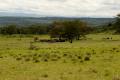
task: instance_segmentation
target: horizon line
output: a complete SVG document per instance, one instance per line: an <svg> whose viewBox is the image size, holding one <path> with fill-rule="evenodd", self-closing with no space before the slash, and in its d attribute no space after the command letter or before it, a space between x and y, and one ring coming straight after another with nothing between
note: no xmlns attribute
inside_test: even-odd
<svg viewBox="0 0 120 80"><path fill-rule="evenodd" d="M1 17L13 17L24 18L28 18L26 17L31 18L115 18L115 16L113 17L94 17L96 16L89 17L83 16L79 17L69 16L0 16Z"/></svg>

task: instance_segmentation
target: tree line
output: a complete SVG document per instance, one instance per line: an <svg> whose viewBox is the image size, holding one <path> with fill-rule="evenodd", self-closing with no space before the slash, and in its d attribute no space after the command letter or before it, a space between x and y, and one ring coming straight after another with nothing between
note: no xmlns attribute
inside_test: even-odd
<svg viewBox="0 0 120 80"><path fill-rule="evenodd" d="M79 40L80 38L89 33L92 29L90 26L89 28L86 22L83 22L79 20L73 20L71 21L56 21L51 24L47 25L42 25L38 24L34 25L31 25L27 27L19 27L16 25L11 25L5 26L0 28L0 34L8 35L17 34L49 34L51 38L56 38L60 40L67 40L72 43L73 39Z"/></svg>
<svg viewBox="0 0 120 80"><path fill-rule="evenodd" d="M49 29L48 26L49 25L45 25L37 24L31 25L24 27L19 26L14 24L9 24L11 25L5 25L7 26L0 27L0 34L8 35L17 34L47 34Z"/></svg>
<svg viewBox="0 0 120 80"><path fill-rule="evenodd" d="M80 38L85 36L85 35L90 33L91 32L96 32L94 31L98 32L97 31L99 32L109 30L114 30L117 32L115 33L120 33L120 14L118 15L117 16L115 22L109 23L104 26L100 28L92 27L90 27L87 23L80 20L76 20L64 21L56 21L50 24L45 25L47 24L42 25L44 24L38 24L30 25L26 27L20 27L16 25L13 24L2 27L0 27L0 34L8 35L17 34L38 34L36 35L43 34L49 34L51 38L56 38L60 40L66 40L70 42L71 44L74 39L79 40Z"/></svg>

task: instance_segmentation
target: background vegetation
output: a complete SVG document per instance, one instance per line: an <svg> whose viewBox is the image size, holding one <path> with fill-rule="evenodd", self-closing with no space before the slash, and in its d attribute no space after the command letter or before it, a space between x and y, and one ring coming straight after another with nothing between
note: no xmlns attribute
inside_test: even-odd
<svg viewBox="0 0 120 80"><path fill-rule="evenodd" d="M119 36L120 30L120 16L118 15L115 22L111 22L102 26L98 27L94 27L90 26L87 22L84 22L80 20L60 21L56 21L48 25L44 24L41 24L29 25L25 27L20 27L17 25L7 25L3 27L0 27L0 76L0 80L120 80L120 34ZM73 43L71 42L75 40Z"/></svg>

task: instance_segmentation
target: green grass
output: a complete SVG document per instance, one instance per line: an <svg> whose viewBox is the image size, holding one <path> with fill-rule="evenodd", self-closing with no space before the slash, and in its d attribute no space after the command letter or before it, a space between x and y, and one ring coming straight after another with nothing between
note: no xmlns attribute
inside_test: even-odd
<svg viewBox="0 0 120 80"><path fill-rule="evenodd" d="M0 80L120 80L120 36L118 35L100 34L94 35L96 34L89 34L91 35L87 35L87 40L74 41L73 44L69 43L70 42L58 43L45 43L37 42L33 43L34 48L31 50L29 49L30 45L30 42L34 40L33 39L34 35L24 36L20 39L18 35L10 36L0 36ZM49 38L49 36L45 35L40 35L42 36L37 36L41 39ZM112 37L112 40L105 40L106 37Z"/></svg>

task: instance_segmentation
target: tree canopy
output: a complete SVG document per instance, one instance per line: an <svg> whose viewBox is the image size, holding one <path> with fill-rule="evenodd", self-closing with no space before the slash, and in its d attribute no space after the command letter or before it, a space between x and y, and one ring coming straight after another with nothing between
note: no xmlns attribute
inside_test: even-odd
<svg viewBox="0 0 120 80"><path fill-rule="evenodd" d="M72 43L73 39L77 38L75 39L79 40L80 37L85 35L90 29L87 28L89 28L86 23L78 20L74 20L76 21L61 21L55 22L52 24L52 28L50 32L51 38L59 38L59 40L64 39L71 41L69 42Z"/></svg>

